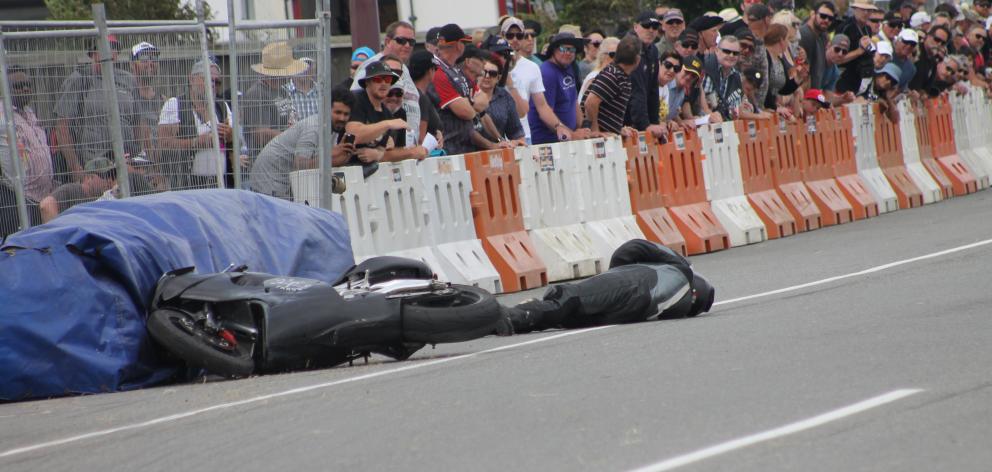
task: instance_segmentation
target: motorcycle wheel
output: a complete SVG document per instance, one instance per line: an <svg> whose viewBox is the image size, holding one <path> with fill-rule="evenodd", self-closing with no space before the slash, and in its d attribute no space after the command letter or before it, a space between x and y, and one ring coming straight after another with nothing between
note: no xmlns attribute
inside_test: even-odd
<svg viewBox="0 0 992 472"><path fill-rule="evenodd" d="M194 322L192 316L181 311L167 308L163 308L153 312L148 319L147 327L153 339L191 366L202 368L212 373L229 377L247 377L256 369L250 351L239 345L232 346L224 339L203 329ZM221 347L228 346L227 350Z"/></svg>
<svg viewBox="0 0 992 472"><path fill-rule="evenodd" d="M438 343L467 341L494 333L502 315L499 304L491 293L476 287L452 284L447 291L407 300L403 307L403 336L406 341L433 344Z"/></svg>

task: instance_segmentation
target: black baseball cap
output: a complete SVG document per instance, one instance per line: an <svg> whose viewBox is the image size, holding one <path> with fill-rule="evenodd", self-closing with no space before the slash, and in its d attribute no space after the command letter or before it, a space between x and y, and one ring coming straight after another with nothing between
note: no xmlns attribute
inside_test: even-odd
<svg viewBox="0 0 992 472"><path fill-rule="evenodd" d="M461 42L471 42L472 38L466 34L462 28L456 24L452 23L442 26L438 32L439 42L443 41L448 43Z"/></svg>
<svg viewBox="0 0 992 472"><path fill-rule="evenodd" d="M425 42L431 44L435 45L438 43L439 35L441 28L439 27L431 27L427 32L425 36Z"/></svg>
<svg viewBox="0 0 992 472"><path fill-rule="evenodd" d="M746 12L746 17L750 19L758 20L762 20L771 16L772 13L768 6L761 3L754 3L749 6Z"/></svg>
<svg viewBox="0 0 992 472"><path fill-rule="evenodd" d="M641 23L654 22L660 24L660 20L657 17L654 12L650 11L643 11L637 16L635 21L640 24Z"/></svg>
<svg viewBox="0 0 992 472"><path fill-rule="evenodd" d="M720 16L704 15L705 16L698 17L691 22L688 27L700 32L705 31L718 26L724 23L724 21Z"/></svg>

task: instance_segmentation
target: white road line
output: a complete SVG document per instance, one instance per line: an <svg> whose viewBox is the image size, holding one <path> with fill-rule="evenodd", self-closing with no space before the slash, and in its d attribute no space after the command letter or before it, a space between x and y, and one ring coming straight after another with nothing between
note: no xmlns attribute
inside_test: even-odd
<svg viewBox="0 0 992 472"><path fill-rule="evenodd" d="M930 259L987 245L992 244L992 239L988 239L973 243L908 259L893 262L873 267L856 272L827 278L802 284L760 293L726 300L718 301L712 305L716 306L728 304L760 298L795 291L811 287L825 284L849 278L861 276L928 259Z"/></svg>
<svg viewBox="0 0 992 472"><path fill-rule="evenodd" d="M743 437L722 443L639 468L630 472L658 472L667 471L735 450L743 448L759 443L820 426L830 422L842 419L923 391L919 389L900 389L810 418L773 429Z"/></svg>
<svg viewBox="0 0 992 472"><path fill-rule="evenodd" d="M162 417L156 418L146 421L78 435L8 450L0 453L0 459L21 454L121 432L144 428L160 424L167 423L213 411L222 410L276 398L299 394L311 391L403 372L474 357L480 355L548 341L607 328L611 326L602 326L582 330L568 331L553 335L527 341L457 356L418 363L412 363L402 367L361 375L330 382L312 385L255 397L233 402L220 404Z"/></svg>

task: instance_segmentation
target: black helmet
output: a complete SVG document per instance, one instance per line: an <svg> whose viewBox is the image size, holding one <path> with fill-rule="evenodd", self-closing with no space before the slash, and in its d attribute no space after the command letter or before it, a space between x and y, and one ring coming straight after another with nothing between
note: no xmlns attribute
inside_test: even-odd
<svg viewBox="0 0 992 472"><path fill-rule="evenodd" d="M693 317L701 313L709 312L715 300L715 288L701 275L697 273L693 273L693 280L691 285L693 292L693 302L688 316Z"/></svg>

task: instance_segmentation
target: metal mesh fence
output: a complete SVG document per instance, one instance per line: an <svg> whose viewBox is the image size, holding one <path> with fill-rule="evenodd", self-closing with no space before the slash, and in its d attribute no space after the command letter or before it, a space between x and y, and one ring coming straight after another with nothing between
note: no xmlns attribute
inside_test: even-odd
<svg viewBox="0 0 992 472"><path fill-rule="evenodd" d="M317 167L320 103L318 63L321 59L317 20L239 25L233 49L228 43L228 27L213 23L205 29L197 23L177 22L154 26L147 22L111 23L110 35L100 35L92 22L12 25L2 21L2 58L9 75L1 86L14 111L14 137L9 136L3 111L0 107L0 238L26 226L20 220L17 195L23 193L30 226L46 222L77 203L157 192L203 188L248 188L281 198L291 198L289 175L296 170ZM116 96L121 143L114 143L114 117L108 89ZM111 48L112 58L102 63L98 45L104 40ZM22 169L14 169L9 142L13 142ZM119 171L126 171L129 192L116 182ZM264 147L285 133L266 154ZM104 67L112 71L110 82L104 80ZM304 120L291 134L285 132ZM211 107L218 122L211 122Z"/></svg>

